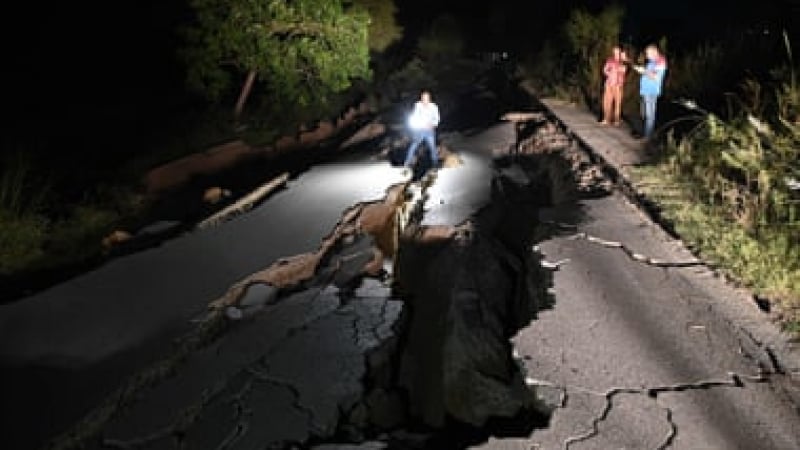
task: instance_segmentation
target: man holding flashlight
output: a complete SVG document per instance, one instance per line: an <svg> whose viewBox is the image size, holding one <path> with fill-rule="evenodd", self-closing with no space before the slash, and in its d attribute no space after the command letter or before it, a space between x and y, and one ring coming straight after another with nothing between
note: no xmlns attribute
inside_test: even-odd
<svg viewBox="0 0 800 450"><path fill-rule="evenodd" d="M438 167L438 157L435 139L435 129L438 125L440 121L440 116L438 106L431 101L431 97L429 91L422 91L420 100L415 103L414 109L407 121L412 132L412 141L408 149L404 164L405 168L409 168L416 155L419 146L424 140L429 148L431 161L434 168Z"/></svg>

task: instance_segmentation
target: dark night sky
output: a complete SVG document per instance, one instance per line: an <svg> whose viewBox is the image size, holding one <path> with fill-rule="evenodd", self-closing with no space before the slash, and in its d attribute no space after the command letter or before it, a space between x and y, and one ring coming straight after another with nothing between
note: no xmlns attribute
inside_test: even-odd
<svg viewBox="0 0 800 450"><path fill-rule="evenodd" d="M146 108L157 102L166 102L176 93L180 93L183 76L175 59L176 41L173 31L185 15L185 1L143 0L126 0L108 1L91 0L79 2L55 2L49 6L28 1L19 13L3 15L4 73L11 80L4 85L4 106L12 111L26 111L22 118L48 116L52 121L76 108L86 110L114 105L125 109ZM629 13L625 33L636 44L667 34L673 42L692 40L720 29L731 29L727 22L752 22L763 16L765 20L792 17L785 12L792 6L797 13L800 0L768 0L740 2L708 2L685 0L671 0L660 2L629 1L625 2ZM534 48L561 23L569 10L579 4L596 10L609 2L568 0L497 0L475 3L456 0L399 0L402 19L409 30L414 30L440 13L448 11L470 21L470 36L476 43L488 37L480 21L488 15L490 8L506 8L510 13L512 25L504 38ZM517 36L512 30L521 30Z"/></svg>
<svg viewBox="0 0 800 450"><path fill-rule="evenodd" d="M171 36L176 25L181 22L183 3L158 0L119 0L114 2L92 0L79 2L60 2L44 7L30 1L19 16L5 15L6 33L13 33L10 39L4 39L11 64L5 67L22 82L32 80L45 92L57 93L79 85L83 89L95 86L110 89L102 98L136 92L150 86L174 87L182 81L174 70L175 39ZM799 4L800 0L768 0L740 2L709 2L685 0L671 0L659 3L630 0L624 3L629 13L625 33L635 39L651 39L663 34L680 36L701 35L721 26L732 16L741 20L750 20L762 13L786 17L769 11L778 5ZM402 0L397 2L400 6L402 19L408 22L407 28L414 30L414 23L423 23L439 13L450 11L460 17L480 19L486 17L490 8L502 7L510 11L515 28L529 34L531 29L541 30L546 35L550 26L558 25L571 7L581 4L596 10L609 2L593 0L496 0L476 3L454 0ZM470 27L471 37L477 40L484 39L480 27Z"/></svg>

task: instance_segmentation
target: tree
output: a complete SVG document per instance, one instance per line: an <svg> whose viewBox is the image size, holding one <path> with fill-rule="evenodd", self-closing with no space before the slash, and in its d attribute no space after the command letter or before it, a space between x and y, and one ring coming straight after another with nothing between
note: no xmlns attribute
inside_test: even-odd
<svg viewBox="0 0 800 450"><path fill-rule="evenodd" d="M397 22L395 17L397 10L394 0L352 0L353 5L366 11L370 17L369 34L369 39L368 44L371 51L382 52L393 43L402 37L403 29Z"/></svg>
<svg viewBox="0 0 800 450"><path fill-rule="evenodd" d="M194 24L186 30L187 46L185 50L189 84L212 98L218 98L229 88L232 77L244 77L234 112L239 116L256 80L263 81L271 95L281 105L308 106L314 102L324 103L329 95L348 88L354 78L366 78L370 76L368 47L367 43L369 18L365 12L357 9L345 9L341 0L189 0L196 19Z"/></svg>
<svg viewBox="0 0 800 450"><path fill-rule="evenodd" d="M565 33L572 52L575 57L577 80L590 104L595 104L599 98L599 88L602 77L602 71L603 63L613 46L619 44L619 37L625 12L623 7L613 4L603 9L599 14L593 14L583 9L573 10L565 26Z"/></svg>

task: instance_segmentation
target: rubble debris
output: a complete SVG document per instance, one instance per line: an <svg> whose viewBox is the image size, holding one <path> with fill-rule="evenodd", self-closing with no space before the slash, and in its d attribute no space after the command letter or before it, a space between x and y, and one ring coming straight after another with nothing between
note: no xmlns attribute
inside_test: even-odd
<svg viewBox="0 0 800 450"><path fill-rule="evenodd" d="M286 184L289 178L288 172L283 174L265 183L227 207L199 223L196 228L201 229L216 225L222 221L244 212L250 209L257 203L280 187Z"/></svg>

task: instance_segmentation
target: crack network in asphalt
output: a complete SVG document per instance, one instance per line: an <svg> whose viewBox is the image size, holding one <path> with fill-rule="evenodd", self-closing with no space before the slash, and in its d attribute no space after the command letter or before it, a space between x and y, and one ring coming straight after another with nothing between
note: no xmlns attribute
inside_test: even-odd
<svg viewBox="0 0 800 450"><path fill-rule="evenodd" d="M601 411L591 420L591 428L587 432L569 437L563 441L563 450L569 450L572 445L586 441L598 435L600 423L606 420L613 407L613 401L615 397L623 394L636 395L643 395L653 400L658 407L664 410L670 429L658 447L659 450L668 448L674 440L678 433L677 425L673 420L673 413L672 409L658 402L658 396L663 393L680 392L696 390L707 390L719 387L735 387L740 388L745 386L744 381L759 383L768 382L769 373L761 372L757 375L745 375L734 372L728 372L728 378L704 380L690 383L679 383L659 386L634 388L630 387L613 387L603 392L599 392L580 387L559 385L545 381L538 380L528 377L525 382L530 386L546 386L558 389L561 393L559 401L559 407L564 408L569 400L569 391L571 390L603 398L605 403Z"/></svg>
<svg viewBox="0 0 800 450"><path fill-rule="evenodd" d="M569 240L583 240L589 242L608 248L615 248L621 250L627 257L633 261L656 267L667 268L680 268L689 267L706 266L705 262L697 259L682 261L667 261L647 256L632 250L622 242L608 240L593 236L584 232L580 232L567 238Z"/></svg>
<svg viewBox="0 0 800 450"><path fill-rule="evenodd" d="M249 366L246 370L256 381L262 382L286 389L291 393L293 400L292 404L293 408L305 415L307 423L310 429L312 434L320 431L316 425L314 419L314 413L312 409L302 404L300 391L290 382L272 376L262 370L259 370Z"/></svg>

